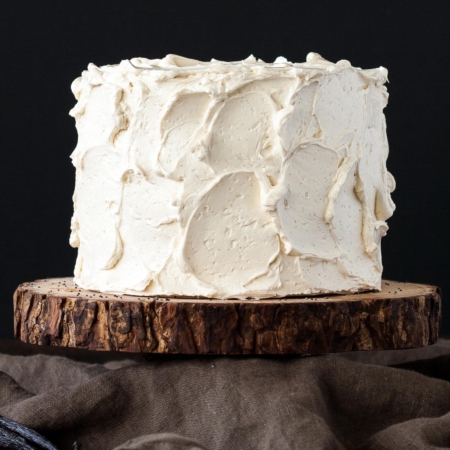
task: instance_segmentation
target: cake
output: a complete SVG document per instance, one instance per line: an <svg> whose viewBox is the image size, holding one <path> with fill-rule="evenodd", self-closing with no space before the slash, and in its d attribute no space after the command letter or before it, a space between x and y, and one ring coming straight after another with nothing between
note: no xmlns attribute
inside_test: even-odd
<svg viewBox="0 0 450 450"><path fill-rule="evenodd" d="M292 63L281 57L268 64L251 56L240 62L202 62L173 55L154 60L136 58L101 67L91 64L71 86L78 103L70 113L76 120L79 141L71 157L77 172L70 243L78 249L74 280L81 288L114 294L126 293L141 296L173 296L227 299L263 298L380 290L382 269L380 242L388 229L386 222L395 209L390 194L396 185L386 166L388 147L383 109L387 103L385 68L362 70L343 60L334 64L311 52L304 63Z"/></svg>

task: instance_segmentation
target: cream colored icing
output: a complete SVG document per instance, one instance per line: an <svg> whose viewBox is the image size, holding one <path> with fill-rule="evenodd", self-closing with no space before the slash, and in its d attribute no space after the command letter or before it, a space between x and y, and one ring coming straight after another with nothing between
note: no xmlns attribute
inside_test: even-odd
<svg viewBox="0 0 450 450"><path fill-rule="evenodd" d="M118 65L98 67L92 64L71 86L78 102L70 114L75 117L79 140L71 158L77 171L70 245L79 247L74 280L80 287L104 292L170 296L202 296L218 298L257 298L380 289L382 268L380 242L395 207L390 195L396 184L386 169L388 147L383 109L387 105L386 69L363 70L352 67L348 61L330 62L311 52L304 63L291 63L281 57L269 64L251 57L239 62L200 62L171 54L160 60L137 58L123 61Z"/></svg>

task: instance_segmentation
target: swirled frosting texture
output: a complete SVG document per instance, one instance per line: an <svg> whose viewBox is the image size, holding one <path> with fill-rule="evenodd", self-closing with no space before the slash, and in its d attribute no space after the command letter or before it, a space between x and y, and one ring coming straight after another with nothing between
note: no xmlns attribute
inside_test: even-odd
<svg viewBox="0 0 450 450"><path fill-rule="evenodd" d="M200 62L171 54L158 61L139 58L123 61L118 65L98 67L92 64L71 86L78 103L70 113L76 120L79 139L71 158L77 171L70 245L79 248L74 281L83 288L112 293L127 293L139 295L200 296L219 298L257 298L380 289L382 268L380 242L387 229L386 221L395 209L390 194L396 184L386 169L388 147L383 109L387 104L386 69L360 70L344 60L334 64L311 52L303 64L291 63L280 57L271 65L251 57L239 62Z"/></svg>

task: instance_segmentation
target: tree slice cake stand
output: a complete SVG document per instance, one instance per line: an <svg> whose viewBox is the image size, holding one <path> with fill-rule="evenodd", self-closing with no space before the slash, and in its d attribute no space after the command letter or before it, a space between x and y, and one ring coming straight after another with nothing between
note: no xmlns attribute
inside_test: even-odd
<svg viewBox="0 0 450 450"><path fill-rule="evenodd" d="M336 295L257 300L223 300L199 298L140 297L127 295L113 295L80 289L74 285L72 278L55 278L26 283L19 286L14 295L15 336L24 342L39 345L62 346L101 351L171 354L315 354L367 350L383 350L416 348L434 344L438 338L441 310L441 293L439 288L430 285L383 281L381 292L370 292L347 295Z"/></svg>

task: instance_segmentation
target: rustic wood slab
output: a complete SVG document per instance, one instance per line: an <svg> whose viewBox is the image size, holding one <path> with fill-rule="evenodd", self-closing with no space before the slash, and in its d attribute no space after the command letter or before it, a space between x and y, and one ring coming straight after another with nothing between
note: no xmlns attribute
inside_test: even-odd
<svg viewBox="0 0 450 450"><path fill-rule="evenodd" d="M14 294L15 336L25 342L34 344L73 347L92 350L153 353L193 354L314 354L366 350L404 349L422 347L435 343L438 337L441 311L441 289L429 285L384 281L381 292L370 292L358 294L260 300L237 300L120 296L78 289L71 278L58 278L37 281L20 285Z"/></svg>

